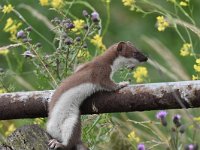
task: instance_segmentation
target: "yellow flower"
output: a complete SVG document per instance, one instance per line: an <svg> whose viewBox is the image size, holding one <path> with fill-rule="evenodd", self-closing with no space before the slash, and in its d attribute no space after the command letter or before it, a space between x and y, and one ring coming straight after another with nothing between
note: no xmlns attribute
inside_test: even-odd
<svg viewBox="0 0 200 150"><path fill-rule="evenodd" d="M44 118L35 118L33 123L36 124L40 125L44 123L44 121L45 123Z"/></svg>
<svg viewBox="0 0 200 150"><path fill-rule="evenodd" d="M186 1L182 1L178 4L181 4L179 5L185 7L189 5L188 4Z"/></svg>
<svg viewBox="0 0 200 150"><path fill-rule="evenodd" d="M199 79L198 75L194 76L196 75L192 75L192 80L198 80Z"/></svg>
<svg viewBox="0 0 200 150"><path fill-rule="evenodd" d="M10 4L8 5L4 5L2 12L5 13L3 14L9 13L13 10L13 6Z"/></svg>
<svg viewBox="0 0 200 150"><path fill-rule="evenodd" d="M23 24L20 22L17 23L16 20L11 19L13 18L8 18L5 26L3 30L6 32L9 32L11 35L11 40L12 40L16 39L16 35L18 28Z"/></svg>
<svg viewBox="0 0 200 150"><path fill-rule="evenodd" d="M122 0L123 5L126 6L131 7L130 10L134 10L135 6L135 0Z"/></svg>
<svg viewBox="0 0 200 150"><path fill-rule="evenodd" d="M0 50L0 55L6 55L10 52L9 51L8 49L2 49L4 50ZM0 92L1 94L1 90L0 88Z"/></svg>
<svg viewBox="0 0 200 150"><path fill-rule="evenodd" d="M78 20L74 20L73 23L75 27L71 30L75 32L76 32L82 29L83 29L85 23L84 20L80 19Z"/></svg>
<svg viewBox="0 0 200 150"><path fill-rule="evenodd" d="M146 77L147 79L148 75L148 71L146 67L140 67L136 68L136 69L133 73L133 77L135 78L137 83L140 83L144 81Z"/></svg>
<svg viewBox="0 0 200 150"><path fill-rule="evenodd" d="M135 0L122 0L124 6L130 6L134 4L135 2Z"/></svg>
<svg viewBox="0 0 200 150"><path fill-rule="evenodd" d="M196 62L199 66L200 62L200 58L198 58L197 60L196 58Z"/></svg>
<svg viewBox="0 0 200 150"><path fill-rule="evenodd" d="M61 6L63 2L62 0L52 0L51 3L52 7L57 8L61 7Z"/></svg>
<svg viewBox="0 0 200 150"><path fill-rule="evenodd" d="M196 121L200 122L200 117L194 117L193 120Z"/></svg>
<svg viewBox="0 0 200 150"><path fill-rule="evenodd" d="M191 52L192 45L188 43L184 43L181 49L180 50L180 55L182 56L186 56L190 54Z"/></svg>
<svg viewBox="0 0 200 150"><path fill-rule="evenodd" d="M136 136L135 132L133 131L132 131L128 134L128 138L130 141L134 141L133 140L137 142L137 144L140 140L140 138Z"/></svg>
<svg viewBox="0 0 200 150"><path fill-rule="evenodd" d="M13 23L14 22L12 18L8 18L6 24L4 28L4 30L8 29Z"/></svg>
<svg viewBox="0 0 200 150"><path fill-rule="evenodd" d="M6 132L5 133L6 136L10 135L10 134L16 130L16 128L14 124L10 124Z"/></svg>
<svg viewBox="0 0 200 150"><path fill-rule="evenodd" d="M196 65L196 64L193 66L196 72L200 72L200 65Z"/></svg>
<svg viewBox="0 0 200 150"><path fill-rule="evenodd" d="M48 0L39 0L41 6L47 6L48 4Z"/></svg>
<svg viewBox="0 0 200 150"><path fill-rule="evenodd" d="M170 26L169 25L169 24L165 18L163 17L165 16L159 16L155 19L157 19L157 23L158 31L164 31L166 27Z"/></svg>
<svg viewBox="0 0 200 150"><path fill-rule="evenodd" d="M1 88L0 91L0 93L6 93L6 90ZM0 50L0 52L1 52L1 51Z"/></svg>
<svg viewBox="0 0 200 150"><path fill-rule="evenodd" d="M107 48L105 46L102 42L102 37L98 34L97 34L91 39L91 43L98 47L99 48L104 50Z"/></svg>
<svg viewBox="0 0 200 150"><path fill-rule="evenodd" d="M85 58L89 58L90 55L88 51L86 50L80 50L77 56L79 58L84 57Z"/></svg>

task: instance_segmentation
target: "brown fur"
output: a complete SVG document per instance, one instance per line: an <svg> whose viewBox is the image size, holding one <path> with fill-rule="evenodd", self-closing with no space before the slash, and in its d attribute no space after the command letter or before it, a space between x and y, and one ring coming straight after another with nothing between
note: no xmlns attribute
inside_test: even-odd
<svg viewBox="0 0 200 150"><path fill-rule="evenodd" d="M111 66L116 58L120 55L128 58L135 57L138 52L138 50L129 42L122 42L115 44L108 49L104 54L93 59L92 61L82 65L76 70L76 72L63 81L60 86L56 89L49 104L49 117L52 110L54 106L55 106L57 101L62 94L68 90L83 83L92 83L101 86L103 89L112 91L117 89L118 85L112 81L110 77L112 70ZM69 142L70 144L67 146L69 150L76 149L81 149L86 150L87 148L82 144L81 139L81 129L80 116L78 122L75 126L74 131L73 129L73 134ZM147 59L143 54L139 53L139 56L137 56L139 61L146 61ZM76 145L75 147L71 147L69 146L73 146Z"/></svg>

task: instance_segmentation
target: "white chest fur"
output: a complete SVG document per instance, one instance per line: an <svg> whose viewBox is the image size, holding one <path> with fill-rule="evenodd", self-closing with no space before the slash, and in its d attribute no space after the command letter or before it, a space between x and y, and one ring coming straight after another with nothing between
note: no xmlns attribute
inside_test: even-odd
<svg viewBox="0 0 200 150"><path fill-rule="evenodd" d="M125 67L136 66L139 62L137 59L133 58L128 58L121 56L120 56L116 58L111 66L112 71L111 76L112 77L115 72L121 68Z"/></svg>

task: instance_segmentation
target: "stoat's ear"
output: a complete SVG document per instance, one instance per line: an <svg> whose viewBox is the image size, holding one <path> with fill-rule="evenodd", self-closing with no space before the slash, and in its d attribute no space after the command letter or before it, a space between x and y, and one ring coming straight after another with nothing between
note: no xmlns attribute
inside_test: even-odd
<svg viewBox="0 0 200 150"><path fill-rule="evenodd" d="M117 47L117 51L120 52L124 49L126 48L126 42L122 41L118 43Z"/></svg>

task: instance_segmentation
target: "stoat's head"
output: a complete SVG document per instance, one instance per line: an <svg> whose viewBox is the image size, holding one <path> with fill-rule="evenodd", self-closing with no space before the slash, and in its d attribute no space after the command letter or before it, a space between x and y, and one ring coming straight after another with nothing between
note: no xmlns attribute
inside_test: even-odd
<svg viewBox="0 0 200 150"><path fill-rule="evenodd" d="M130 69L134 69L135 66L142 62L144 62L148 60L148 58L135 47L132 43L128 41L129 42L120 42L116 44L115 49L115 50L117 54L117 56L112 65L113 72L114 71L115 71L123 67L126 67Z"/></svg>

